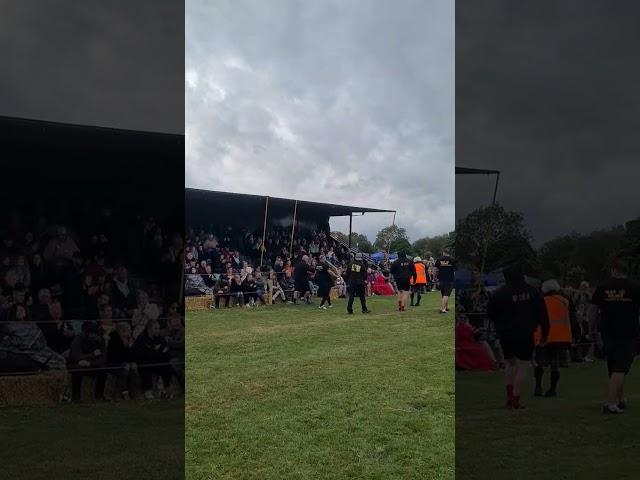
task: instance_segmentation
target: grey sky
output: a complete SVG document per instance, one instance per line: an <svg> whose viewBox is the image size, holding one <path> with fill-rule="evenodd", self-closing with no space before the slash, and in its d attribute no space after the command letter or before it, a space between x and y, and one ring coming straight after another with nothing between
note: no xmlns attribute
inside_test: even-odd
<svg viewBox="0 0 640 480"><path fill-rule="evenodd" d="M86 0L62 4L51 0L21 0L12 2L3 2L0 17L0 55L2 59L0 74L0 115L24 117L52 121L181 134L184 130L184 42L183 1L137 0L133 2L125 0Z"/></svg>
<svg viewBox="0 0 640 480"><path fill-rule="evenodd" d="M457 1L456 50L457 81L456 88L456 161L459 166L495 168L503 171L498 199L505 207L522 212L537 243L574 231L584 233L622 223L640 215L640 206L631 199L638 198L640 138L637 132L637 120L640 113L640 68L637 61L637 47L640 37L637 21L640 16L640 4L636 2L607 2L587 0L556 2L513 2L506 0L492 0L485 2ZM456 216L463 216L476 206L490 202L493 179L461 176L456 179Z"/></svg>
<svg viewBox="0 0 640 480"><path fill-rule="evenodd" d="M454 3L447 0L320 2L290 1L186 1L186 185L191 187L296 198L399 210L396 222L406 228L412 240L451 231L454 225ZM391 216L379 214L354 219L354 229L373 238L378 229L391 223ZM346 229L345 223L335 223L332 227Z"/></svg>

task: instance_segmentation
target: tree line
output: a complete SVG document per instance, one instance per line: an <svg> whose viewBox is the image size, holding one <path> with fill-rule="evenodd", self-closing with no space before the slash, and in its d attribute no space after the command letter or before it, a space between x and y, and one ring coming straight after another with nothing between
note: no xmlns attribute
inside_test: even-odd
<svg viewBox="0 0 640 480"><path fill-rule="evenodd" d="M382 229L377 233L374 243L370 242L366 235L352 232L351 242L352 246L365 253L373 253L377 251L402 252L410 256L423 256L421 257L438 256L444 248L452 249L455 236L451 233L430 237L425 237L411 242L406 232L406 229L396 225L392 225ZM331 233L344 244L348 244L348 234L336 231Z"/></svg>
<svg viewBox="0 0 640 480"><path fill-rule="evenodd" d="M640 274L640 218L628 221L624 224L594 231L588 234L581 234L574 232L556 237L537 248L532 247L532 238L524 223L524 218L520 213L504 209L501 205L477 209L457 222L455 246L456 257L460 263L474 270L479 270L485 247L486 253L485 272L492 272L517 263L523 266L527 274L540 278L555 278L564 283L576 286L583 280L598 282L606 277L609 264L615 258L623 258L628 261L635 275ZM490 239L487 246L486 238Z"/></svg>

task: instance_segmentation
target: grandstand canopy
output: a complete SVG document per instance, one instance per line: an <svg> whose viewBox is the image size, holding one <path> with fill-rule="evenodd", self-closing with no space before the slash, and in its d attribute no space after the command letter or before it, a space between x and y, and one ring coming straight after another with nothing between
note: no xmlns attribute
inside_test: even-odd
<svg viewBox="0 0 640 480"><path fill-rule="evenodd" d="M501 172L497 170L487 169L482 169L462 167L455 167L455 175L482 174L498 174Z"/></svg>
<svg viewBox="0 0 640 480"><path fill-rule="evenodd" d="M0 197L10 197L12 206L27 202L50 203L67 202L80 207L86 203L103 203L115 208L118 204L142 215L144 211L162 212L175 218L175 225L184 226L183 184L184 172L184 135L137 131L0 116L0 134L2 138L2 168L3 184Z"/></svg>
<svg viewBox="0 0 640 480"><path fill-rule="evenodd" d="M187 214L187 220L190 225L217 225L222 224L241 225L251 228L256 228L263 224L267 196L234 193L187 188L185 195ZM388 210L314 202L298 200L296 215L296 222L306 223L325 228L330 217L370 213L393 213L393 210ZM292 223L296 200L274 197L269 197L268 218L268 223L279 223L283 225Z"/></svg>

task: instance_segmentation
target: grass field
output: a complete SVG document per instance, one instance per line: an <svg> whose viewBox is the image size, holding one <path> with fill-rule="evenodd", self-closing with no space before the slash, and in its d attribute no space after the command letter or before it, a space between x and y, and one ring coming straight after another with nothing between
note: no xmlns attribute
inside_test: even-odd
<svg viewBox="0 0 640 480"><path fill-rule="evenodd" d="M600 409L606 393L606 366L603 361L590 364L571 364L568 369L562 369L558 398L533 398L533 385L531 381L523 398L527 408L521 411L508 411L504 406L504 391L502 375L498 373L478 373L460 372L456 373L456 479L520 479L524 480L561 479L599 480L639 478L638 453L640 445L640 365L637 361L627 380L625 395L630 403L624 415L602 415Z"/></svg>
<svg viewBox="0 0 640 480"><path fill-rule="evenodd" d="M183 398L170 401L151 401L85 404L65 404L49 407L12 407L0 408L0 454L2 472L0 478L6 479L45 480L59 479L66 480L141 480L178 480L184 478L184 419Z"/></svg>
<svg viewBox="0 0 640 480"><path fill-rule="evenodd" d="M424 296L422 306L400 314L392 298L375 298L369 301L370 315L346 315L344 300L338 300L332 310L322 311L315 306L280 306L188 313L187 320L186 468L188 480L215 479L385 479L454 479L454 405L453 312L444 316L437 313L438 294Z"/></svg>

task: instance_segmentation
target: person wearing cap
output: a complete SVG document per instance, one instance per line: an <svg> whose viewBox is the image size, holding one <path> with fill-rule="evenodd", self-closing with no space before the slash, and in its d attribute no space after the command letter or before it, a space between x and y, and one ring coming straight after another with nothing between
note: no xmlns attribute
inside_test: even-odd
<svg viewBox="0 0 640 480"><path fill-rule="evenodd" d="M365 286L367 271L367 265L363 258L362 253L358 252L355 255L355 259L348 264L346 274L347 278L346 278L349 289L349 296L347 308L348 314L353 314L353 304L355 296L359 296L363 313L370 313L366 305Z"/></svg>
<svg viewBox="0 0 640 480"><path fill-rule="evenodd" d="M534 333L540 325L540 336L539 347L546 344L549 332L549 323L546 306L542 296L537 289L527 284L520 268L516 266L504 269L505 285L498 289L489 300L488 309L489 318L496 327L496 332L501 344L505 361L505 382L508 408L518 409L522 408L520 401L522 387L526 378L528 367L532 360L534 348Z"/></svg>
<svg viewBox="0 0 640 480"><path fill-rule="evenodd" d="M415 275L411 277L411 301L410 306L418 306L420 305L421 295L422 291L426 288L427 280L427 270L426 266L422 261L422 259L417 255L413 260L414 263ZM414 298L417 293L417 301L414 305Z"/></svg>
<svg viewBox="0 0 640 480"><path fill-rule="evenodd" d="M406 257L405 252L399 252L397 258L392 265L390 271L394 278L398 291L398 311L405 311L405 305L411 289L410 283L412 277L416 278L416 271L414 263Z"/></svg>

